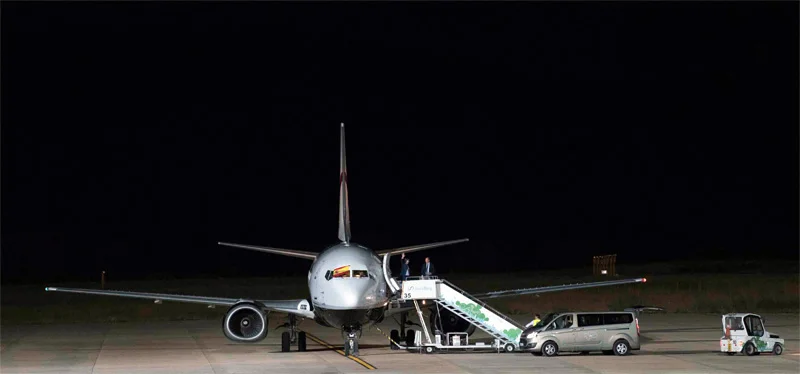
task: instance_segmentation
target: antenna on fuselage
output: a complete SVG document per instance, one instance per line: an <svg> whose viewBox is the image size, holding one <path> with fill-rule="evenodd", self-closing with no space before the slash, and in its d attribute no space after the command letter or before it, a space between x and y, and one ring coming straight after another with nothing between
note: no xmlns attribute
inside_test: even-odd
<svg viewBox="0 0 800 374"><path fill-rule="evenodd" d="M344 123L341 123L340 136L340 182L339 205L339 225L338 236L339 240L346 244L349 243L351 237L350 226L350 220L348 196L347 183L347 174L345 148L345 134Z"/></svg>

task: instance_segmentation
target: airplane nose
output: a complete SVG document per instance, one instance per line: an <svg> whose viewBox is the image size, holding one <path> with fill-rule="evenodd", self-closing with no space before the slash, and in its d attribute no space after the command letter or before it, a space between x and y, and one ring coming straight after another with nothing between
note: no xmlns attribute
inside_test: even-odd
<svg viewBox="0 0 800 374"><path fill-rule="evenodd" d="M355 308L369 306L376 302L375 289L377 282L371 279L347 279L347 285L343 284L338 298L341 304L340 307L351 308Z"/></svg>

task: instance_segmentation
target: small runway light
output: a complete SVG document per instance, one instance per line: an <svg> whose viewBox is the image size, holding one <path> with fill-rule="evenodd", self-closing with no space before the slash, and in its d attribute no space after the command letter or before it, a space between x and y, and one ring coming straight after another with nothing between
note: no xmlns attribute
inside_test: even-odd
<svg viewBox="0 0 800 374"><path fill-rule="evenodd" d="M607 270L601 270L601 274L606 275L607 274Z"/></svg>
<svg viewBox="0 0 800 374"><path fill-rule="evenodd" d="M643 283L644 283L648 280L646 278L643 278Z"/></svg>

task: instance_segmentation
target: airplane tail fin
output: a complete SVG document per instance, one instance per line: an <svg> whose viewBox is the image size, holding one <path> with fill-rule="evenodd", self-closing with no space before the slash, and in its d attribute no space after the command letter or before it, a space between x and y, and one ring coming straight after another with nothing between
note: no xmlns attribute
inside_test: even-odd
<svg viewBox="0 0 800 374"><path fill-rule="evenodd" d="M349 208L347 184L347 174L345 148L345 134L344 123L341 123L340 138L340 181L339 204L339 220L338 239L344 243L348 243L351 237Z"/></svg>

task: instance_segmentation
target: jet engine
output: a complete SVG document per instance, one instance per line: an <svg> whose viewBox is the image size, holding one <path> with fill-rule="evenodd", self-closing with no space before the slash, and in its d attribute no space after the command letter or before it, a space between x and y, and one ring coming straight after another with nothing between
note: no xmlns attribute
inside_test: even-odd
<svg viewBox="0 0 800 374"><path fill-rule="evenodd" d="M262 340L267 337L268 329L268 318L266 313L256 305L251 303L239 303L230 308L223 319L223 331L226 338L236 342L254 343Z"/></svg>
<svg viewBox="0 0 800 374"><path fill-rule="evenodd" d="M433 329L438 329L444 334L458 332L464 332L471 336L477 328L469 322L456 315L449 310L436 308L432 310L430 317L430 323L433 327Z"/></svg>

